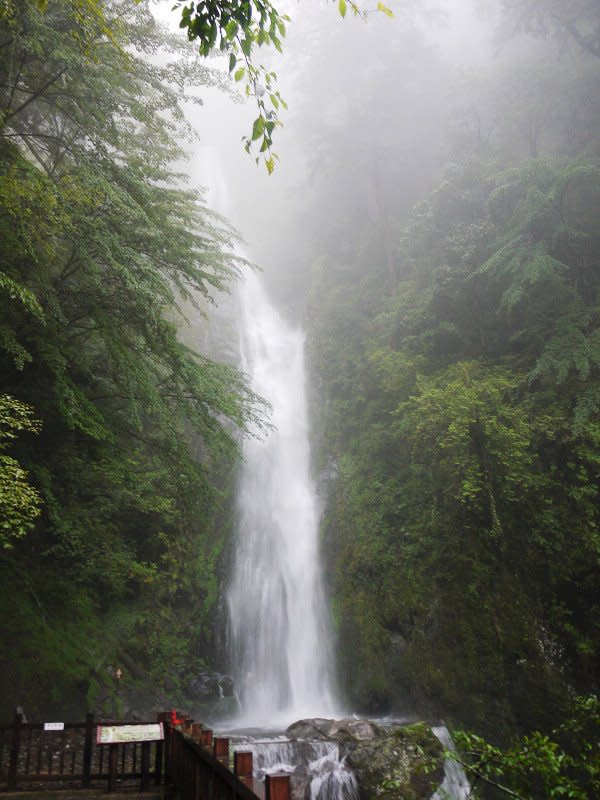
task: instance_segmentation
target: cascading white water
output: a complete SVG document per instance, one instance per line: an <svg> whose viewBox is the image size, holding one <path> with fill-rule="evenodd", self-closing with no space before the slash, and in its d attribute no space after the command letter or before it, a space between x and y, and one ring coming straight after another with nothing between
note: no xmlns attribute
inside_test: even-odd
<svg viewBox="0 0 600 800"><path fill-rule="evenodd" d="M238 496L238 526L233 569L227 594L232 672L236 677L241 715L229 724L279 730L298 718L335 715L332 687L329 631L321 575L318 542L318 518L315 488L311 479L304 363L304 338L301 330L290 327L271 305L257 275L248 275L240 295L240 349L243 368L250 380L251 388L271 404L273 429L266 437L246 440ZM291 740L284 736L267 739L238 734L238 749L253 751L255 775L283 771L303 776L305 800L359 800L358 783L335 741ZM470 786L458 762L446 759L444 781L430 800L463 800L470 796ZM211 205L227 214L226 188L213 153L205 159L206 172L211 176ZM432 729L447 749L454 748L446 727Z"/></svg>
<svg viewBox="0 0 600 800"><path fill-rule="evenodd" d="M238 527L233 568L227 598L230 627L230 655L241 698L243 719L254 725L288 722L304 717L333 714L333 703L329 635L318 544L318 515L315 488L311 478L304 362L304 337L302 331L291 327L272 306L257 275L247 276L241 294L241 361L253 390L271 404L273 429L265 436L246 440L243 447L244 460L238 491Z"/></svg>
<svg viewBox="0 0 600 800"><path fill-rule="evenodd" d="M430 800L468 800L472 795L472 789L462 765L456 760L452 758L446 758L444 762L444 779L442 784L434 794ZM444 725L436 727L431 727L433 732L447 752L455 752L456 748L448 730Z"/></svg>

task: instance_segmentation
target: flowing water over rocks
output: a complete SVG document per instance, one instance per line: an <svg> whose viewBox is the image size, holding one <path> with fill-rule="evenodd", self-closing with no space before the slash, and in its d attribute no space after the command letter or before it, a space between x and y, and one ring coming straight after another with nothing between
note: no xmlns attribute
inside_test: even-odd
<svg viewBox="0 0 600 800"><path fill-rule="evenodd" d="M234 735L234 750L252 750L255 776L262 779L266 773L290 772L293 800L467 800L470 788L460 765L449 759L444 760L443 751L454 748L446 727L431 728L427 723L395 724L359 719L334 719L316 718L297 721L280 736Z"/></svg>

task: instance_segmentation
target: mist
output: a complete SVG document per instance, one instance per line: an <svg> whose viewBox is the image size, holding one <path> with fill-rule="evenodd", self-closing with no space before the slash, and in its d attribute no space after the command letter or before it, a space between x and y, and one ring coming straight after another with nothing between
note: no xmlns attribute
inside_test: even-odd
<svg viewBox="0 0 600 800"><path fill-rule="evenodd" d="M207 24L204 4L117 0L6 1L0 4L0 243L4 258L0 270L0 629L7 654L0 656L0 699L7 714L18 704L32 718L145 718L175 706L229 733L254 724L284 737L260 755L266 770L298 750L305 796L375 800L385 791L437 798L450 730L471 777L513 797L597 796L600 673L599 557L600 493L600 11L596 0L396 0L368 5L328 0L274 1L290 19L285 37L276 13L254 39L236 40L248 6L223 0L208 4L234 27ZM452 779L455 800L471 796L462 772ZM370 784L372 753L366 740L386 754ZM411 761L404 787L394 764Z"/></svg>

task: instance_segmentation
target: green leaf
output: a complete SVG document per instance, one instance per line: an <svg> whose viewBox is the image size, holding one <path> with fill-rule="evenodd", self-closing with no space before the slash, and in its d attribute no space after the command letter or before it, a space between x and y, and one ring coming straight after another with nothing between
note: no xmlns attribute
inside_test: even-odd
<svg viewBox="0 0 600 800"><path fill-rule="evenodd" d="M265 121L261 114L254 122L252 132L252 141L257 140L263 134L265 126Z"/></svg>
<svg viewBox="0 0 600 800"><path fill-rule="evenodd" d="M231 73L235 67L237 62L237 59L234 53L231 53L229 59L229 72Z"/></svg>
<svg viewBox="0 0 600 800"><path fill-rule="evenodd" d="M234 79L237 83L238 82L242 80L244 76L246 71L245 67L240 67L234 74Z"/></svg>
<svg viewBox="0 0 600 800"><path fill-rule="evenodd" d="M347 11L347 4L346 0L339 0L338 5L338 9L341 16L343 19L346 15Z"/></svg>
<svg viewBox="0 0 600 800"><path fill-rule="evenodd" d="M238 23L234 20L230 20L225 27L226 35L229 41L234 39L237 34L239 27Z"/></svg>
<svg viewBox="0 0 600 800"><path fill-rule="evenodd" d="M381 2L378 2L377 6L377 10L380 11L386 15L391 18L394 16L392 10Z"/></svg>

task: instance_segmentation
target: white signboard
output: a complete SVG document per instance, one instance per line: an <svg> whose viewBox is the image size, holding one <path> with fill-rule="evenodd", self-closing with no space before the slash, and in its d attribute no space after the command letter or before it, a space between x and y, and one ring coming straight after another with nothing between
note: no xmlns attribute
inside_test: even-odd
<svg viewBox="0 0 600 800"><path fill-rule="evenodd" d="M64 722L44 722L44 731L64 731Z"/></svg>
<svg viewBox="0 0 600 800"><path fill-rule="evenodd" d="M155 741L164 739L163 723L149 723L147 724L130 724L110 726L111 725L97 725L97 732L96 741L98 745L134 742Z"/></svg>

